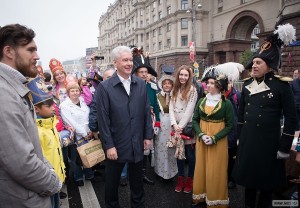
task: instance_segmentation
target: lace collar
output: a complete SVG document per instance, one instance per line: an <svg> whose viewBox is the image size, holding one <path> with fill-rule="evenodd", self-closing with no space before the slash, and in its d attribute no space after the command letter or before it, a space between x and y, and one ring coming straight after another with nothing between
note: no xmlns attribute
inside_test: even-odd
<svg viewBox="0 0 300 208"><path fill-rule="evenodd" d="M206 96L207 100L210 101L219 101L221 98L221 93L213 95L210 93L209 92Z"/></svg>

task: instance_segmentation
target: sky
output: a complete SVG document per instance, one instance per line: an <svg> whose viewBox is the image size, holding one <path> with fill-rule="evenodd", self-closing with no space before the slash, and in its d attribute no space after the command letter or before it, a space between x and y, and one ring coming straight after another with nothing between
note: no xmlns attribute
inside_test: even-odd
<svg viewBox="0 0 300 208"><path fill-rule="evenodd" d="M91 47L97 47L98 43L97 38L99 34L98 23L100 16L106 12L109 5L114 3L117 0L31 0L1 0L0 9L0 26L18 23L26 26L34 30L36 34L34 41L36 42L38 49L38 54L44 70L48 69L49 62L51 58L55 58L61 61L71 60L85 56L85 49Z"/></svg>

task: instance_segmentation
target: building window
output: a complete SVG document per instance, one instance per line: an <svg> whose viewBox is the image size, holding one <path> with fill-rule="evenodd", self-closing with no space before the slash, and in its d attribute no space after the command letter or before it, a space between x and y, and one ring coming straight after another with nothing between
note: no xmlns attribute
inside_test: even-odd
<svg viewBox="0 0 300 208"><path fill-rule="evenodd" d="M162 42L159 42L158 49L159 50L163 49L162 48Z"/></svg>
<svg viewBox="0 0 300 208"><path fill-rule="evenodd" d="M187 29L188 27L188 19L186 18L182 18L181 21L181 28L183 29Z"/></svg>
<svg viewBox="0 0 300 208"><path fill-rule="evenodd" d="M158 0L158 4L161 5L161 0Z"/></svg>
<svg viewBox="0 0 300 208"><path fill-rule="evenodd" d="M167 9L167 15L171 14L171 6L168 6Z"/></svg>
<svg viewBox="0 0 300 208"><path fill-rule="evenodd" d="M149 19L146 19L146 25L149 25Z"/></svg>
<svg viewBox="0 0 300 208"><path fill-rule="evenodd" d="M157 44L153 43L153 51L154 51L158 50L156 49L156 45Z"/></svg>
<svg viewBox="0 0 300 208"><path fill-rule="evenodd" d="M156 35L156 29L154 29L153 32L153 37L157 36Z"/></svg>
<svg viewBox="0 0 300 208"><path fill-rule="evenodd" d="M167 23L167 30L168 32L171 31L171 23Z"/></svg>
<svg viewBox="0 0 300 208"><path fill-rule="evenodd" d="M155 13L153 16L153 22L155 22Z"/></svg>
<svg viewBox="0 0 300 208"><path fill-rule="evenodd" d="M241 0L241 4L243 4L251 1L252 0Z"/></svg>
<svg viewBox="0 0 300 208"><path fill-rule="evenodd" d="M223 11L223 7L218 7L218 13L221 13Z"/></svg>
<svg viewBox="0 0 300 208"><path fill-rule="evenodd" d="M147 32L146 35L146 40L149 40L149 32Z"/></svg>
<svg viewBox="0 0 300 208"><path fill-rule="evenodd" d="M146 51L149 51L149 46L147 45L146 47Z"/></svg>
<svg viewBox="0 0 300 208"><path fill-rule="evenodd" d="M161 35L162 33L162 27L159 27L158 30L158 34Z"/></svg>
<svg viewBox="0 0 300 208"><path fill-rule="evenodd" d="M143 16L144 14L144 10L142 8L140 11L140 16Z"/></svg>
<svg viewBox="0 0 300 208"><path fill-rule="evenodd" d="M252 51L256 49L256 41L252 41L251 47L251 51Z"/></svg>
<svg viewBox="0 0 300 208"><path fill-rule="evenodd" d="M141 19L140 23L140 27L143 27L143 21Z"/></svg>
<svg viewBox="0 0 300 208"><path fill-rule="evenodd" d="M188 0L181 0L181 9L183 10L187 10L188 8Z"/></svg>
<svg viewBox="0 0 300 208"><path fill-rule="evenodd" d="M141 41L143 42L144 41L143 38L143 34L141 34Z"/></svg>
<svg viewBox="0 0 300 208"><path fill-rule="evenodd" d="M162 19L162 12L160 11L158 15L159 15L159 19Z"/></svg>
<svg viewBox="0 0 300 208"><path fill-rule="evenodd" d="M251 36L252 38L252 36L257 37L257 34L260 33L259 25L256 25L252 32Z"/></svg>
<svg viewBox="0 0 300 208"><path fill-rule="evenodd" d="M188 44L188 37L186 36L181 36L181 46L187 46Z"/></svg>
<svg viewBox="0 0 300 208"><path fill-rule="evenodd" d="M171 46L171 39L167 39L167 47L170 48Z"/></svg>

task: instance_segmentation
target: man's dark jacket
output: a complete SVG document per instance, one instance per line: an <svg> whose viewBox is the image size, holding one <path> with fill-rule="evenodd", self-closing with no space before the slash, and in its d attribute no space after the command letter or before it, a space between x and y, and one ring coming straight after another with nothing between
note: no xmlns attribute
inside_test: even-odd
<svg viewBox="0 0 300 208"><path fill-rule="evenodd" d="M153 134L152 122L151 121L150 107L145 82L141 79L131 75L130 95L128 95L124 87L117 74L115 72L111 78L100 83L97 89L96 101L97 107L98 123L101 141L105 150L115 147L118 155L118 161L123 162L127 161L137 163L143 159L144 151L144 139L151 139Z"/></svg>

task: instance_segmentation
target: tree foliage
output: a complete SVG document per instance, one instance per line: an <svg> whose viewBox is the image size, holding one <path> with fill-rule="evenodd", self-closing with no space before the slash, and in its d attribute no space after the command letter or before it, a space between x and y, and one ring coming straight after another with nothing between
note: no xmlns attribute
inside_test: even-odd
<svg viewBox="0 0 300 208"><path fill-rule="evenodd" d="M253 52L249 49L245 50L245 51L241 53L240 59L240 63L245 66L247 65L247 64L250 60L253 55Z"/></svg>

